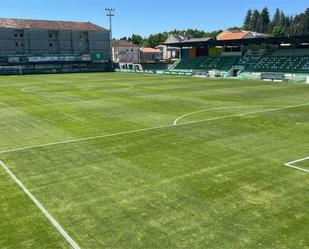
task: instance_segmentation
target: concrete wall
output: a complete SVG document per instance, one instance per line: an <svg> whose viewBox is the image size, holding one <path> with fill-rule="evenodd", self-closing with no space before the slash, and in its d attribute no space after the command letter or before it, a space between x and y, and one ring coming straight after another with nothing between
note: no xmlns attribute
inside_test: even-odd
<svg viewBox="0 0 309 249"><path fill-rule="evenodd" d="M14 30L6 29L0 29L0 54L9 54L13 53L16 49L15 48L15 41L13 41L14 37Z"/></svg>
<svg viewBox="0 0 309 249"><path fill-rule="evenodd" d="M28 44L26 47L25 53L40 54L42 54L49 53L48 40L48 32L47 30L43 30L29 29L31 30L26 30L25 34L26 33L28 33L25 37L25 42L29 43Z"/></svg>
<svg viewBox="0 0 309 249"><path fill-rule="evenodd" d="M70 31L58 31L58 35L59 49L60 52L59 53L67 54L71 54L73 53L72 40L72 32Z"/></svg>
<svg viewBox="0 0 309 249"><path fill-rule="evenodd" d="M110 57L110 43L109 32L104 32L90 31L89 33L88 31L89 48L89 52L92 53L103 53L108 54L109 59Z"/></svg>
<svg viewBox="0 0 309 249"><path fill-rule="evenodd" d="M77 53L75 54L96 53L103 53L109 55L106 57L110 58L110 48L109 31L65 31L61 30L59 31L39 29L26 29L22 30L6 29L0 29L0 55L29 54L34 54L38 55L43 54L70 54Z"/></svg>

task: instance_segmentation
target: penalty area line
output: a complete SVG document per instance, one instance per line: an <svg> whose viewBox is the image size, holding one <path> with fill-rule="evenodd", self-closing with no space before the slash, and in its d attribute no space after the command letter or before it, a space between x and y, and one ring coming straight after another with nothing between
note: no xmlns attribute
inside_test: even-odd
<svg viewBox="0 0 309 249"><path fill-rule="evenodd" d="M27 188L13 173L0 159L0 164L1 166L4 170L12 179L24 192L34 203L47 218L52 224L74 249L80 249L80 248L77 243L73 240L63 228L56 220L44 207L36 198Z"/></svg>

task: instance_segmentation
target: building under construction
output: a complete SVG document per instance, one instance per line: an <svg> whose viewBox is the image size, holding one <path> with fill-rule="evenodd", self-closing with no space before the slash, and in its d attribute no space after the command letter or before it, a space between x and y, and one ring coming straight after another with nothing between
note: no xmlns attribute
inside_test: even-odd
<svg viewBox="0 0 309 249"><path fill-rule="evenodd" d="M0 18L0 74L25 73L47 73L70 72L107 71L110 69L111 60L110 49L110 34L109 30L88 22L51 21L39 20L11 19Z"/></svg>

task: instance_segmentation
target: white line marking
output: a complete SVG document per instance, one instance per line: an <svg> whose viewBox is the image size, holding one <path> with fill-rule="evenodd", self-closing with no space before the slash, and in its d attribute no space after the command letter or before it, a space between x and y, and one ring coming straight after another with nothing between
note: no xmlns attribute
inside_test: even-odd
<svg viewBox="0 0 309 249"><path fill-rule="evenodd" d="M219 110L231 109L238 108L249 108L264 107L262 106L234 106L230 107L222 107L210 109L201 110L185 114L179 117L174 121L173 125L177 125L178 121L182 119L191 115L199 113L212 111Z"/></svg>
<svg viewBox="0 0 309 249"><path fill-rule="evenodd" d="M300 170L306 172L308 172L309 174L309 170L307 169L306 169L299 167L295 166L296 163L301 162L307 160L309 160L309 156L293 161L289 162L284 164L285 166Z"/></svg>
<svg viewBox="0 0 309 249"><path fill-rule="evenodd" d="M199 113L212 111L219 110L230 109L239 107L241 106L235 106L231 107L222 107L210 109L201 110L185 114L181 116L176 119L175 120L173 123L173 125L177 125L177 122L182 119L188 116Z"/></svg>
<svg viewBox="0 0 309 249"><path fill-rule="evenodd" d="M305 103L307 104L303 104L278 108L268 109L259 111L249 112L238 114L234 114L223 116L212 118L193 121L183 123L174 125L172 124L153 127L139 129L111 134L101 135L95 136L76 139L67 140L49 143L43 144L24 147L0 151L0 154L8 153L12 152L21 151L29 149L39 148L51 146L56 145L72 143L91 140L112 137L122 135L135 133L154 130L167 128L172 127L183 126L197 123L204 122L219 120L228 118L245 116L263 113L273 112L283 110L300 107L309 105L309 103Z"/></svg>
<svg viewBox="0 0 309 249"><path fill-rule="evenodd" d="M55 219L43 206L33 195L26 187L11 171L0 159L0 164L5 171L19 186L26 194L35 204L48 219L55 227L67 241L74 249L80 249L80 248L77 244L67 233L62 227Z"/></svg>
<svg viewBox="0 0 309 249"><path fill-rule="evenodd" d="M28 86L23 88L22 87L20 91L24 93L34 93L38 92L47 91L42 89L40 90L36 90L41 87L37 85L37 86L35 85L33 86ZM45 84L41 84L41 86L47 85Z"/></svg>
<svg viewBox="0 0 309 249"><path fill-rule="evenodd" d="M32 88L33 88L33 86L29 86L27 87L21 88L21 92L28 93L32 91L27 91L27 89Z"/></svg>

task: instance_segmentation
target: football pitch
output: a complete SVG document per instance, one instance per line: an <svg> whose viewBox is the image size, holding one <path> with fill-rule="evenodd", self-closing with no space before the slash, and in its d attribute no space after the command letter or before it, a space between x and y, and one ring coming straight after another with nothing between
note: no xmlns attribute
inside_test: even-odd
<svg viewBox="0 0 309 249"><path fill-rule="evenodd" d="M209 79L152 75L109 73L14 76L0 77L0 249L85 248L130 248L134 249L219 248L284 248L288 249L309 248L309 85L277 83L256 81Z"/></svg>

